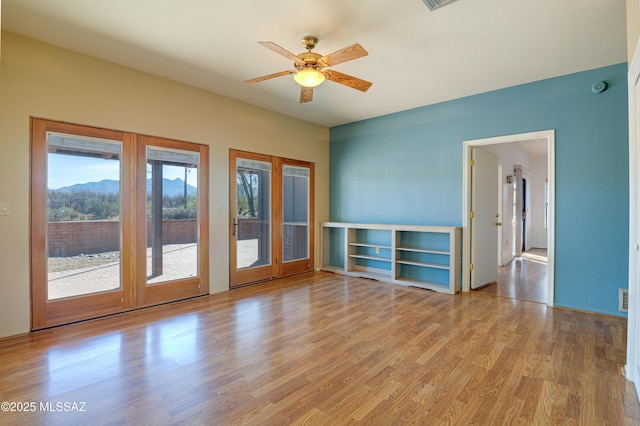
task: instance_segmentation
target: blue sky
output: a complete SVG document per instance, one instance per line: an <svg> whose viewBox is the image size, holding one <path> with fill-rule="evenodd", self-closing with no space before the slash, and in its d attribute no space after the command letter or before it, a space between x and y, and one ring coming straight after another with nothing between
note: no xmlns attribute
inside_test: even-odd
<svg viewBox="0 0 640 426"><path fill-rule="evenodd" d="M48 156L48 189L56 189L80 183L97 182L106 179L119 180L119 173L120 161L86 157L65 155L50 153ZM165 178L172 180L176 178L184 179L184 167L164 166L163 173ZM188 176L188 183L197 188L197 174L192 171Z"/></svg>

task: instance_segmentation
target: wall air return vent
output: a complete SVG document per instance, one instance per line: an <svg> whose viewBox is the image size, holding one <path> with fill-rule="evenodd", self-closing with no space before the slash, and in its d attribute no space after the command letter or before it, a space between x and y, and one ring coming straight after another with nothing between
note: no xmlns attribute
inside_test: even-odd
<svg viewBox="0 0 640 426"><path fill-rule="evenodd" d="M622 312L628 312L628 290L626 289L619 289L619 311Z"/></svg>
<svg viewBox="0 0 640 426"><path fill-rule="evenodd" d="M423 0L424 2L431 11L440 8L449 4L457 0Z"/></svg>

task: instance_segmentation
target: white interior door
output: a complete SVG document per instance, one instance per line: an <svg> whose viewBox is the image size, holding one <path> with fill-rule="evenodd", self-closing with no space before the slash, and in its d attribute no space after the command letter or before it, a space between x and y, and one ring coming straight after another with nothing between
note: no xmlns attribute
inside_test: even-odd
<svg viewBox="0 0 640 426"><path fill-rule="evenodd" d="M629 167L630 177L630 221L629 225L630 231L629 239L630 245L629 260L628 305L628 332L627 355L627 378L634 382L636 392L640 394L640 298L639 294L640 286L640 208L638 207L640 198L640 174L637 169L640 164L640 106L640 51L636 48L630 71L629 91L630 103L630 130L630 163Z"/></svg>
<svg viewBox="0 0 640 426"><path fill-rule="evenodd" d="M498 210L499 217L497 223L502 224L503 216L503 172L502 165L498 163L498 175L496 185L498 205ZM502 225L497 227L497 265L498 267L502 266L503 252L503 244Z"/></svg>
<svg viewBox="0 0 640 426"><path fill-rule="evenodd" d="M497 281L497 267L498 261L496 248L498 243L498 227L501 219L498 210L498 192L495 187L498 179L498 159L497 155L483 148L473 147L472 152L473 165L471 169L471 209L473 213L471 221L471 263L474 267L471 271L471 288L475 289Z"/></svg>

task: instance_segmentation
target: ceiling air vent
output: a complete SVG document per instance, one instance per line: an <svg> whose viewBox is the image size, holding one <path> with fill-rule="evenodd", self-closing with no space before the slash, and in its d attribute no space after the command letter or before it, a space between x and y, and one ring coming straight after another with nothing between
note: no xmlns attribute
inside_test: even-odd
<svg viewBox="0 0 640 426"><path fill-rule="evenodd" d="M424 2L431 11L440 8L449 4L457 0L423 0Z"/></svg>

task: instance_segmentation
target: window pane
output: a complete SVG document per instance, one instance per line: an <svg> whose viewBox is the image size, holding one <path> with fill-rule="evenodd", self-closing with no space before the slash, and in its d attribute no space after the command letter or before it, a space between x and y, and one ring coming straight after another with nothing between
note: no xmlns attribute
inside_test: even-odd
<svg viewBox="0 0 640 426"><path fill-rule="evenodd" d="M309 258L309 181L310 171L308 168L289 166L285 165L283 168L283 216L283 262L285 262Z"/></svg>
<svg viewBox="0 0 640 426"><path fill-rule="evenodd" d="M120 158L121 142L48 132L47 137L47 202L48 214L47 237L48 267L48 299L52 300L112 290L120 289Z"/></svg>
<svg viewBox="0 0 640 426"><path fill-rule="evenodd" d="M241 159L236 160L236 171L237 203L236 207L237 217L237 270L267 265L271 264L271 210L270 206L271 194L271 163Z"/></svg>
<svg viewBox="0 0 640 426"><path fill-rule="evenodd" d="M198 276L198 179L199 153L155 147L147 147L147 284L154 284Z"/></svg>

